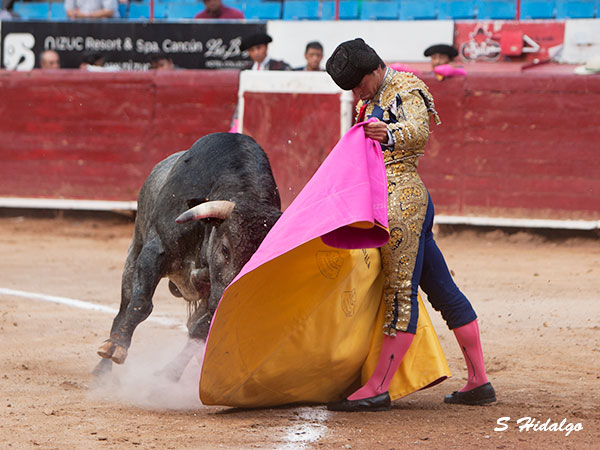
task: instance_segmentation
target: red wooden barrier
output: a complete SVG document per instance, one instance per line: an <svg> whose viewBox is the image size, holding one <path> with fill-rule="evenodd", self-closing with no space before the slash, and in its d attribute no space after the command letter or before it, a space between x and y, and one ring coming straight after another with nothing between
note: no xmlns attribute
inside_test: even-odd
<svg viewBox="0 0 600 450"><path fill-rule="evenodd" d="M600 77L585 77L569 74L546 73L505 74L481 74L459 79L448 79L440 83L428 78L443 124L433 128L434 132L420 166L420 172L429 189L440 213L449 215L505 217L539 219L600 220L600 140L597 133L600 122Z"/></svg>
<svg viewBox="0 0 600 450"><path fill-rule="evenodd" d="M154 164L171 153L190 147L196 139L210 132L227 130L237 101L238 73L226 71L178 71L166 73L89 73L68 70L55 72L0 72L0 198L55 198L132 201ZM472 74L465 78L438 81L425 75L444 124L434 129L419 171L429 188L440 216L600 220L600 142L597 131L600 125L600 77L530 71L522 73ZM254 113L245 112L245 123L268 153L276 173L286 166L288 181L279 189L297 193L329 150L311 146L311 132L317 129L324 141L336 142L339 127L329 130L323 127L323 115L335 114L336 107L326 95L321 103L314 98L287 94L289 101L279 94L267 94L262 98L248 94L248 107L254 104Z"/></svg>
<svg viewBox="0 0 600 450"><path fill-rule="evenodd" d="M0 197L35 197L103 200L135 200L145 178L155 164L169 154L188 148L199 138L208 133L228 130L237 99L238 71L184 71L149 73L91 73L74 70L63 70L55 72L0 72Z"/></svg>
<svg viewBox="0 0 600 450"><path fill-rule="evenodd" d="M243 132L255 138L267 152L280 193L283 207L287 207L298 194L336 144L340 137L340 100L339 95L325 94L304 94L300 95L279 93L269 94L250 92L245 94L245 111Z"/></svg>
<svg viewBox="0 0 600 450"><path fill-rule="evenodd" d="M600 159L595 155L600 149L598 130L600 122L600 77L583 77L570 73L534 72L515 72L512 68L510 73L478 73L462 78L447 79L441 82L428 75L423 77L430 87L443 123L439 126L432 125L433 132L420 166L420 172L433 197L438 214L446 216L445 221L481 223L463 217L532 219L536 221L507 222L506 225L590 227L600 226ZM322 143L336 140L338 117L327 117L336 114L337 98L309 93L274 93L267 91L245 93L246 104L245 115L254 118L243 129L263 145L269 156L286 207L327 154L320 148ZM554 224L547 220L576 220L599 221L595 224Z"/></svg>

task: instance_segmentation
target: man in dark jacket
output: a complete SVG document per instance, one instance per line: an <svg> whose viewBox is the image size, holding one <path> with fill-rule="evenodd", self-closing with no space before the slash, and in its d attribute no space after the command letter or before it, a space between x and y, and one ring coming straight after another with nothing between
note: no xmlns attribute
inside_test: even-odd
<svg viewBox="0 0 600 450"><path fill-rule="evenodd" d="M243 51L247 51L252 61L247 68L251 70L292 70L290 65L283 61L271 59L268 55L268 44L273 40L267 33L259 33L243 38L240 49Z"/></svg>

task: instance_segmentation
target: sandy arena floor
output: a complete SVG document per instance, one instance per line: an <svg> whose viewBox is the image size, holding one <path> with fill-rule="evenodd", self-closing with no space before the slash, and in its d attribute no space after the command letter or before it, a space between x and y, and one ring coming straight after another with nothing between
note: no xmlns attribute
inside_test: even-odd
<svg viewBox="0 0 600 450"><path fill-rule="evenodd" d="M46 218L3 215L0 224L0 448L23 449L297 449L403 449L408 448L575 449L598 448L600 436L600 242L596 235L548 237L520 232L459 230L437 238L460 287L473 303L479 315L488 372L498 394L498 402L492 406L472 407L445 405L442 396L462 386L466 371L460 350L438 313L430 311L454 376L436 387L397 401L391 412L354 414L329 412L323 407L295 407L260 410L239 410L202 406L197 397L198 363L191 364L179 385L168 385L153 375L182 347L187 336L178 324L184 324L185 304L170 295L164 280L157 289L153 317L167 318L166 324L147 321L137 329L127 363L113 371L108 379L100 383L89 374L97 362L96 349L107 336L114 314L26 297L31 293L85 301L113 308L118 308L121 271L134 225L120 216L68 215ZM528 417L538 421L581 427L581 431L520 431L518 420ZM494 431L503 416L508 427L505 431Z"/></svg>

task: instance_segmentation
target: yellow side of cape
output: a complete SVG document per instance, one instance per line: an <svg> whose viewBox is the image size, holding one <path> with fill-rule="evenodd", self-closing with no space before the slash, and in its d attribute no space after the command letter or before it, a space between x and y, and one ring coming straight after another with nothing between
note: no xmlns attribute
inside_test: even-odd
<svg viewBox="0 0 600 450"><path fill-rule="evenodd" d="M294 403L326 402L339 399L363 375L363 379L374 369L382 339L383 313L382 303L383 279L378 249L344 250L326 246L317 238L263 265L244 276L228 288L215 315L205 352L200 383L200 398L204 404L243 407L263 407ZM451 375L430 319L421 303L417 334L390 387L390 395L394 400Z"/></svg>

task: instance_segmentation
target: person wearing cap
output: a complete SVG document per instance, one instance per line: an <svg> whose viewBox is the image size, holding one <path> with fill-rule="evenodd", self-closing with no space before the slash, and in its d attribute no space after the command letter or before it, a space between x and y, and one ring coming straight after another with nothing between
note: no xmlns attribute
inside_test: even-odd
<svg viewBox="0 0 600 450"><path fill-rule="evenodd" d="M243 51L247 51L252 61L248 67L248 69L255 70L292 70L290 65L283 61L271 59L268 55L268 45L273 39L266 33L253 34L242 39L240 49Z"/></svg>
<svg viewBox="0 0 600 450"><path fill-rule="evenodd" d="M283 61L271 59L268 55L268 45L272 40L271 36L265 33L258 33L243 38L240 47L240 51L247 51L252 61L247 65L246 70L289 71L293 69L290 65ZM231 122L229 132L239 132L238 120L239 114L239 104L237 104Z"/></svg>
<svg viewBox="0 0 600 450"><path fill-rule="evenodd" d="M432 69L437 79L441 81L446 78L452 77L465 76L467 72L462 68L453 66L451 63L458 54L458 50L453 46L445 44L437 44L429 47L424 51L424 56L430 57L431 61Z"/></svg>
<svg viewBox="0 0 600 450"><path fill-rule="evenodd" d="M380 249L385 280L384 288L385 316L383 344L376 367L365 385L341 401L328 404L328 409L339 411L374 411L390 409L391 400L387 391L392 378L414 338L418 316L417 292L420 285L435 309L440 311L449 328L453 330L466 360L468 371L468 382L462 389L446 396L444 402L449 403L475 405L495 402L495 392L486 375L476 314L470 303L453 281L443 257L434 240L432 231L434 208L430 196L417 171L418 158L422 156L429 137L429 124L431 118L440 123L433 99L425 83L413 74L395 71L385 65L376 52L360 38L341 43L326 63L326 70L338 86L344 90L351 90L359 100L357 106L357 122L370 121L364 125L365 136L379 142L383 153L388 182L388 216L390 240Z"/></svg>

